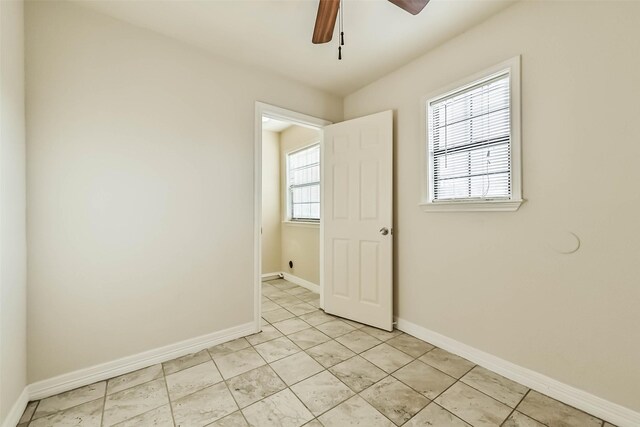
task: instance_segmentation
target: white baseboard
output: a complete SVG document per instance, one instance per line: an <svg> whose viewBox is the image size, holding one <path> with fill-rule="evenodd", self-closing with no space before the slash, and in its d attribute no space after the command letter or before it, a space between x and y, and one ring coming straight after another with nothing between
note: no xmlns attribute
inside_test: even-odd
<svg viewBox="0 0 640 427"><path fill-rule="evenodd" d="M307 289L315 293L320 293L320 289L319 285L301 278L292 274L284 272L274 272L272 273L266 273L261 275L262 281L269 280L279 278L283 278L288 281L298 285Z"/></svg>
<svg viewBox="0 0 640 427"><path fill-rule="evenodd" d="M560 382L542 374L507 361L496 356L492 355L403 319L397 318L397 329L407 333L466 359L539 392L621 427L635 427L640 426L640 413L601 398L584 391Z"/></svg>
<svg viewBox="0 0 640 427"><path fill-rule="evenodd" d="M105 363L64 374L28 385L28 400L37 400L130 372L192 353L197 352L206 348L258 332L254 321L245 324L193 338Z"/></svg>
<svg viewBox="0 0 640 427"><path fill-rule="evenodd" d="M271 280L281 278L283 277L283 273L279 272L274 272L270 273L266 273L261 275L261 277L262 281Z"/></svg>
<svg viewBox="0 0 640 427"><path fill-rule="evenodd" d="M7 415L3 423L2 422L2 427L15 427L18 423L24 412L29 401L29 393L27 387L25 387Z"/></svg>
<svg viewBox="0 0 640 427"><path fill-rule="evenodd" d="M284 279L307 289L315 293L320 293L320 289L319 285L285 272L283 272Z"/></svg>

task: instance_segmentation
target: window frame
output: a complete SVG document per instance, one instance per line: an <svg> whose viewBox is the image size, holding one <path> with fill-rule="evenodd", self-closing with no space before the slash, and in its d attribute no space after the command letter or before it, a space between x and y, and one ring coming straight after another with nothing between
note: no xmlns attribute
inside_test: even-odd
<svg viewBox="0 0 640 427"><path fill-rule="evenodd" d="M286 208L285 223L302 225L306 224L311 225L319 225L322 211L322 192L321 185L322 179L321 174L322 148L319 140L314 140L314 141L303 146L291 150L284 153L285 157L285 181L284 189L286 193L285 204L286 202ZM320 152L320 155L318 163L319 169L319 176L318 183L320 190L320 211L318 219L310 218L293 218L293 203L292 190L289 184L290 168L290 156L294 154L311 148L317 146Z"/></svg>
<svg viewBox="0 0 640 427"><path fill-rule="evenodd" d="M521 104L520 81L520 55L512 58L446 86L428 95L421 98L422 125L421 173L421 200L419 204L425 212L486 211L516 211L524 201L522 197L521 152ZM487 81L505 73L509 73L510 97L510 110L511 192L511 197L507 199L483 199L433 200L432 188L433 176L433 161L429 148L429 123L428 116L432 102L445 98L474 86L483 81Z"/></svg>

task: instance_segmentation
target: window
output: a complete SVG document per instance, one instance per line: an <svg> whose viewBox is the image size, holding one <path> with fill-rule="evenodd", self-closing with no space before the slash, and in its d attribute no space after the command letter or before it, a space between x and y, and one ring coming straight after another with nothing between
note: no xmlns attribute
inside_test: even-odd
<svg viewBox="0 0 640 427"><path fill-rule="evenodd" d="M320 148L318 143L300 150L287 154L287 175L288 197L288 205L289 219L293 221L319 221L320 217Z"/></svg>
<svg viewBox="0 0 640 427"><path fill-rule="evenodd" d="M427 200L423 205L428 210L516 210L521 203L519 165L519 57L508 63L477 76L457 86L425 101L427 127Z"/></svg>

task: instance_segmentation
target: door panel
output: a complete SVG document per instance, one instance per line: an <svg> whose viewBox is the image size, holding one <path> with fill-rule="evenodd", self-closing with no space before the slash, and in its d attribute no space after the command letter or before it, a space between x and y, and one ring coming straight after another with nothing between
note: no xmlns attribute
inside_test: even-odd
<svg viewBox="0 0 640 427"><path fill-rule="evenodd" d="M348 239L333 239L333 251L332 255L333 265L332 279L333 285L333 293L336 297L349 298L349 243L350 243Z"/></svg>
<svg viewBox="0 0 640 427"><path fill-rule="evenodd" d="M392 111L376 114L324 127L324 136L322 165L324 181L322 186L323 200L323 303L325 312L387 330L392 330L392 269L393 249L392 232L392 153ZM381 229L389 229L389 234L381 235Z"/></svg>
<svg viewBox="0 0 640 427"><path fill-rule="evenodd" d="M348 164L344 163L338 164L333 165L333 174L332 178L333 186L332 190L333 190L332 202L333 208L333 219L336 220L340 219L344 220L348 220L349 202L349 187L343 184L348 181Z"/></svg>

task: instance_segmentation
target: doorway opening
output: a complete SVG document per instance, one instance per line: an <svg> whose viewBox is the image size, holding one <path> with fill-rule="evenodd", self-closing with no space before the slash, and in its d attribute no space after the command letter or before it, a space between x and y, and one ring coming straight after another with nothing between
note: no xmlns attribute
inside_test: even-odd
<svg viewBox="0 0 640 427"><path fill-rule="evenodd" d="M333 316L390 331L393 325L393 111L386 111L334 124L301 114L256 102L255 130L256 134L255 181L254 270L255 276L255 330L262 330L262 316L268 323L270 316L275 323L277 315L262 313L262 275L280 282L263 286L266 292L279 293L280 305L276 302L268 310L278 310L286 317L306 307L291 307L307 301L294 295L320 292L316 296L318 308ZM269 250L268 237L280 236L280 249ZM276 218L274 227L280 226L280 234L266 227L267 218ZM268 134L270 123L281 133L278 137ZM269 158L277 158L278 166L265 165ZM270 204L276 213L262 212ZM277 179L280 183L269 186L268 181ZM280 194L270 197L275 187ZM290 238L306 233L307 238ZM266 305L272 300L267 295L264 299ZM279 252L281 257L273 256L275 260L267 258ZM343 322L343 329L352 327Z"/></svg>
<svg viewBox="0 0 640 427"><path fill-rule="evenodd" d="M289 305L294 312L312 307L316 309L322 306L321 253L322 210L321 187L322 128L330 122L262 103L256 103L256 144L255 175L256 203L255 258L258 264L255 268L255 309L256 331L262 330L263 318L271 316L273 321L288 314L279 308L282 304ZM291 295L299 292L300 296ZM270 297L275 299L273 305Z"/></svg>

